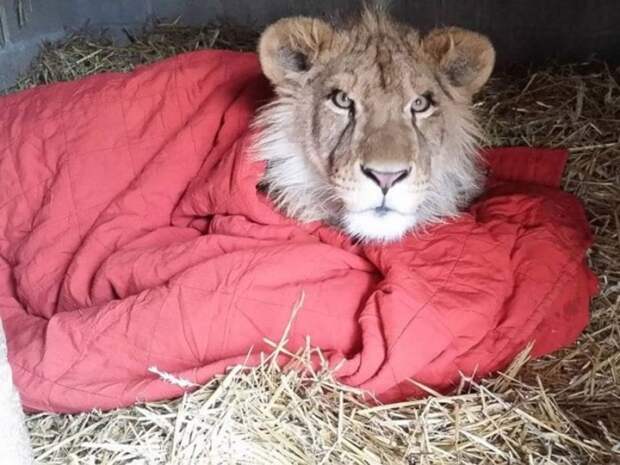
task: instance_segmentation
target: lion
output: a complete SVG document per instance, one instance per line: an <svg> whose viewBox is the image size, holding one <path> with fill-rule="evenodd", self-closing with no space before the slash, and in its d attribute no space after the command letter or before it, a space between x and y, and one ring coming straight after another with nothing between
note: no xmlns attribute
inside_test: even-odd
<svg viewBox="0 0 620 465"><path fill-rule="evenodd" d="M454 27L436 29L425 35L381 12L366 10L356 19L337 26L319 18L292 17L279 20L266 29L259 40L258 53L262 70L274 87L276 98L260 110L255 122L256 134L254 149L257 157L266 162L266 170L260 184L274 203L284 214L302 222L323 221L338 227L356 240L386 242L399 240L410 231L431 223L454 217L480 193L485 176L478 150L481 132L472 107L472 98L488 80L494 67L495 51L489 39L478 33Z"/></svg>

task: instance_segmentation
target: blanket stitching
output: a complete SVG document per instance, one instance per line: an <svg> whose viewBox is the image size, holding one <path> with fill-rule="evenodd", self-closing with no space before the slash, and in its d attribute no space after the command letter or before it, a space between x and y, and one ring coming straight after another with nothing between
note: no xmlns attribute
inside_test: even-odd
<svg viewBox="0 0 620 465"><path fill-rule="evenodd" d="M177 102L177 106L176 107L177 111L182 108L179 96L181 87L180 88L178 82L179 64L180 60L176 58L175 62L175 66L173 70L173 80L175 84L175 88L174 95ZM193 130L193 125L189 123L189 133L194 149L194 157L196 157L198 153L198 150ZM183 92L187 93L192 87L188 86L183 88ZM179 121L182 121L182 115L179 115Z"/></svg>
<svg viewBox="0 0 620 465"><path fill-rule="evenodd" d="M70 164L67 159L69 158L69 146L67 133L67 129L66 116L64 110L64 104L63 108L60 112L60 121L62 125L62 132L65 144L65 152L64 154L66 166L66 171L69 184L69 190L72 206L72 212L75 219L76 226L81 243L84 238L82 233L77 214L77 207L75 197L74 195L73 180L71 175ZM63 155L59 155L59 165L60 163L60 159Z"/></svg>
<svg viewBox="0 0 620 465"><path fill-rule="evenodd" d="M96 325L94 320L89 326L85 338L86 342L78 357L74 361L62 374L58 376L54 384L59 385L58 380L67 375L76 365L82 361L88 352L92 343L97 339L92 333L93 327ZM78 246L78 250L83 243L86 237L82 230L80 221L78 217L78 211L74 195L73 178L71 175L70 164L66 159L66 171L69 182L69 187L70 197L72 202L73 214L75 218L75 222L78 232L80 243ZM60 113L61 117L60 120L62 124L62 131L65 142L65 157L69 158L69 148L67 130L66 115L63 108ZM68 276L67 274L60 284L59 296L61 293ZM81 308L77 310L81 315ZM102 246L101 241L97 240ZM50 393L51 396L51 388Z"/></svg>
<svg viewBox="0 0 620 465"><path fill-rule="evenodd" d="M12 162L14 174L17 181L19 185L20 194L25 200L29 210L33 213L35 210L32 205L30 200L26 194L21 178L18 173L16 161L15 156L11 156L11 154L7 157ZM29 191L34 189L28 189Z"/></svg>
<svg viewBox="0 0 620 465"><path fill-rule="evenodd" d="M133 151L129 142L129 133L127 121L126 110L123 100L120 100L120 104L121 114L123 121L125 144L122 145L127 151L130 160L130 164L133 172L133 178L129 184L125 192L133 186L137 186L144 205L144 210L146 211L146 215L141 211L141 216L152 216L152 210L150 209L144 193L144 189L142 183L136 183L140 173L138 172Z"/></svg>
<svg viewBox="0 0 620 465"><path fill-rule="evenodd" d="M436 289L426 302L419 307L415 314L410 317L408 321L395 339L390 345L387 350L388 357L394 347L406 332L409 327L419 314L435 297L438 293L442 292L445 287L445 284L454 272L464 253L466 244L467 244L474 230L470 229L462 242L461 249L450 270L443 281L444 283Z"/></svg>
<svg viewBox="0 0 620 465"><path fill-rule="evenodd" d="M557 290L559 284L565 281L566 275L566 271L570 268L574 270L579 261L574 259L579 254L575 253L567 260L564 266L558 270L558 276L550 288L541 299L541 300L532 310L530 314L531 316L535 315L539 317L541 313L540 308L548 303L550 299L549 296ZM518 340L508 332L507 334L502 334L505 340L505 341L501 348L495 351L495 355L487 364L489 366L496 363L500 358L507 356L503 352L510 342L514 343ZM537 324L531 329L534 329L540 325L544 318L539 320ZM522 346L524 344L519 342L518 346ZM529 341L523 339L522 341L526 343ZM524 327L520 329L523 331ZM574 271L572 276L574 276Z"/></svg>
<svg viewBox="0 0 620 465"><path fill-rule="evenodd" d="M20 191L20 193L12 197L6 199L4 203L0 204L0 211L6 208L13 202L23 197L29 203L27 198L26 193L34 190L39 188L53 178L49 177L42 181L35 184L31 186L26 189ZM21 187L21 180L20 182L20 189Z"/></svg>
<svg viewBox="0 0 620 465"><path fill-rule="evenodd" d="M62 383L60 383L56 380L53 380L22 365L14 360L12 357L9 365L17 367L23 371L35 377L44 380L50 384L50 388L47 395L51 395L52 389L50 389L54 387L61 387L70 391L82 392L83 393L98 396L109 399L119 400L122 398L119 396L111 396L103 394L99 391L90 391L82 389L72 386L67 386ZM50 404L49 399L45 404Z"/></svg>

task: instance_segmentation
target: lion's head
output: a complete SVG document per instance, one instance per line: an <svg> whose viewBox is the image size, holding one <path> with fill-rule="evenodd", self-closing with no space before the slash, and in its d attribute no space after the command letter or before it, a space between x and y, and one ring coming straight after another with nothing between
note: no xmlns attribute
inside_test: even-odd
<svg viewBox="0 0 620 465"><path fill-rule="evenodd" d="M300 17L282 19L266 29L259 42L259 56L263 71L273 84L277 95L275 100L262 109L256 122L258 130L256 149L259 157L267 161L267 168L263 181L269 194L287 214L303 221L326 220L338 225L351 235L364 240L395 240L411 229L426 222L454 215L477 193L483 176L477 158L478 129L471 108L471 98L489 78L494 64L495 53L490 41L480 34L456 28L437 29L422 38L414 29L382 14L366 12L354 22L337 27L319 19Z"/></svg>

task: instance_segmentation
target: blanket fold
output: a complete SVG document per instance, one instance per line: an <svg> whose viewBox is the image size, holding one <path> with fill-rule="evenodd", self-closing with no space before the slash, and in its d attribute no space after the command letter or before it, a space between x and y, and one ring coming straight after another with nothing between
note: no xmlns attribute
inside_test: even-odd
<svg viewBox="0 0 620 465"><path fill-rule="evenodd" d="M0 316L4 324L15 382L27 409L75 412L96 408L107 409L182 394L181 388L165 382L147 369L151 366L201 384L236 363L258 363L260 351L271 351L264 339L278 340L302 291L306 300L292 327L288 348L296 350L309 338L335 364L345 360L337 374L346 383L368 390L386 402L423 394L410 379L446 391L458 383L460 374L483 376L504 367L531 342L537 357L573 342L587 324L589 299L596 291L596 280L584 261L592 239L583 209L577 198L560 190L559 183L567 152L517 147L485 151L491 175L486 193L463 216L386 246L356 245L338 231L320 223L300 224L281 215L256 187L264 166L252 159L249 124L257 108L272 96L254 54L203 50L182 55L124 74L103 74L79 81L36 88L0 99Z"/></svg>

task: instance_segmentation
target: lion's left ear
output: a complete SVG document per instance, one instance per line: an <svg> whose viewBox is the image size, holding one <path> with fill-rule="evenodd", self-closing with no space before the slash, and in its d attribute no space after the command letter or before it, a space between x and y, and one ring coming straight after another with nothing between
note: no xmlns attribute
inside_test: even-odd
<svg viewBox="0 0 620 465"><path fill-rule="evenodd" d="M445 76L451 85L463 91L467 96L471 96L480 90L490 77L495 63L495 51L489 39L483 35L463 29L452 27L432 30L423 40L422 45L423 49L441 74Z"/></svg>
<svg viewBox="0 0 620 465"><path fill-rule="evenodd" d="M294 17L279 20L267 28L260 38L258 50L261 66L265 75L276 85L288 78L295 80L299 79L300 75L312 68L317 62L321 53L330 48L334 34L332 27L320 19L304 17Z"/></svg>

